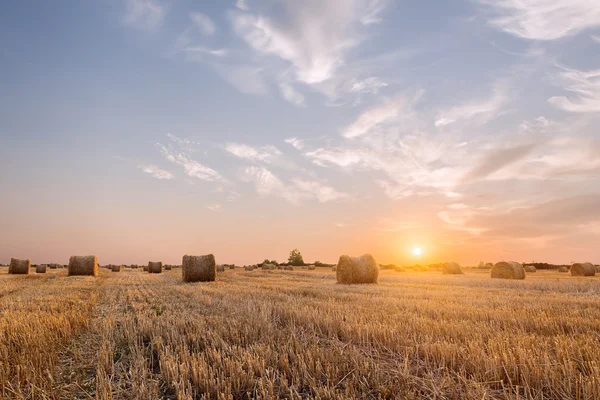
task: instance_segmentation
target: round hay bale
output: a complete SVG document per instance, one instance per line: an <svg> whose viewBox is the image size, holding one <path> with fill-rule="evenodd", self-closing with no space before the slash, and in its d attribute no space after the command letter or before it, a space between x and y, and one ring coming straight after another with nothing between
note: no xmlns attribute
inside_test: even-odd
<svg viewBox="0 0 600 400"><path fill-rule="evenodd" d="M536 267L532 265L528 265L523 267L525 272L528 273L533 273L537 271Z"/></svg>
<svg viewBox="0 0 600 400"><path fill-rule="evenodd" d="M353 257L346 255L342 255L339 259L336 271L336 278L338 283L347 284L378 283L379 273L379 268L377 263L371 254L365 254L359 257Z"/></svg>
<svg viewBox="0 0 600 400"><path fill-rule="evenodd" d="M595 265L595 267L596 273L600 273L600 265Z"/></svg>
<svg viewBox="0 0 600 400"><path fill-rule="evenodd" d="M315 270L315 265L308 265L307 268L309 270Z"/></svg>
<svg viewBox="0 0 600 400"><path fill-rule="evenodd" d="M218 273L219 272L224 272L225 270L225 266L223 265L217 265L216 269Z"/></svg>
<svg viewBox="0 0 600 400"><path fill-rule="evenodd" d="M331 269L333 269L331 270L335 272L337 270L337 266L333 266Z"/></svg>
<svg viewBox="0 0 600 400"><path fill-rule="evenodd" d="M164 269L167 270L172 270L172 265L165 265Z"/></svg>
<svg viewBox="0 0 600 400"><path fill-rule="evenodd" d="M576 263L571 266L571 276L595 276L596 272L594 265L588 262L584 263Z"/></svg>
<svg viewBox="0 0 600 400"><path fill-rule="evenodd" d="M90 255L88 256L74 256L70 257L68 268L68 276L84 275L87 276L98 276L98 257L94 255Z"/></svg>
<svg viewBox="0 0 600 400"><path fill-rule="evenodd" d="M563 266L564 267L560 267L558 270L559 273L565 273L569 272L569 269L568 268Z"/></svg>
<svg viewBox="0 0 600 400"><path fill-rule="evenodd" d="M209 255L197 256L184 255L182 263L182 277L184 282L201 282L216 281L216 262L213 254L207 254Z"/></svg>
<svg viewBox="0 0 600 400"><path fill-rule="evenodd" d="M517 262L512 261L510 262L502 261L497 263L492 267L491 272L491 277L497 279L525 279L525 272L521 264Z"/></svg>
<svg viewBox="0 0 600 400"><path fill-rule="evenodd" d="M38 265L36 268L36 273L46 273L47 265Z"/></svg>
<svg viewBox="0 0 600 400"><path fill-rule="evenodd" d="M394 266L394 271L397 272L405 272L405 270L403 266Z"/></svg>
<svg viewBox="0 0 600 400"><path fill-rule="evenodd" d="M59 267L57 264L51 264L50 263L49 268L52 269L62 268L62 266Z"/></svg>
<svg viewBox="0 0 600 400"><path fill-rule="evenodd" d="M464 274L459 264L455 262L447 262L443 264L442 269L442 273L445 274L455 274L459 275L460 274Z"/></svg>
<svg viewBox="0 0 600 400"><path fill-rule="evenodd" d="M230 264L232 265L229 265L229 269L235 269L235 265L234 264Z"/></svg>
<svg viewBox="0 0 600 400"><path fill-rule="evenodd" d="M113 272L121 272L121 265L112 265L111 270Z"/></svg>
<svg viewBox="0 0 600 400"><path fill-rule="evenodd" d="M294 267L290 265L286 265L288 266L284 266L284 270L289 271L294 271Z"/></svg>
<svg viewBox="0 0 600 400"><path fill-rule="evenodd" d="M264 270L270 270L272 269L272 265L267 263L263 263L261 266L261 269Z"/></svg>
<svg viewBox="0 0 600 400"><path fill-rule="evenodd" d="M30 272L31 264L31 260L28 259L24 260L12 258L11 259L8 272L10 274L29 274Z"/></svg>
<svg viewBox="0 0 600 400"><path fill-rule="evenodd" d="M254 267L251 265L245 265L244 268L245 271L253 271Z"/></svg>
<svg viewBox="0 0 600 400"><path fill-rule="evenodd" d="M149 262L148 265L148 272L151 273L162 273L162 262Z"/></svg>

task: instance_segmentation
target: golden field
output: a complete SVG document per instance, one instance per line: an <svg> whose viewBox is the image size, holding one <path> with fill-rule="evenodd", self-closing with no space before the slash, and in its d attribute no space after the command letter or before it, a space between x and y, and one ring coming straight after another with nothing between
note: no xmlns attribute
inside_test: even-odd
<svg viewBox="0 0 600 400"><path fill-rule="evenodd" d="M71 399L317 398L500 399L600 399L600 277L576 278L550 270L528 274L526 281L490 280L488 270L466 270L466 275L443 275L438 271L400 273L382 270L379 285L337 285L334 273L326 269L285 271L229 270L218 274L217 282L183 284L180 268L154 275L128 268L117 274L102 268L99 277L67 277L67 269L49 270L47 274L9 275L6 267L0 268L0 398Z"/></svg>

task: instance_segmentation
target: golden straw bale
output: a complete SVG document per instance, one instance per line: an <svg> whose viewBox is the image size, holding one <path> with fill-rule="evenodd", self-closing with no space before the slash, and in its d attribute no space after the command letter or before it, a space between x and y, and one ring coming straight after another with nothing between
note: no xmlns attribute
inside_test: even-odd
<svg viewBox="0 0 600 400"><path fill-rule="evenodd" d="M536 267L532 265L528 265L523 267L526 273L533 273L537 271Z"/></svg>
<svg viewBox="0 0 600 400"><path fill-rule="evenodd" d="M447 262L443 264L442 269L442 273L445 274L464 274L459 264L455 262Z"/></svg>
<svg viewBox="0 0 600 400"><path fill-rule="evenodd" d="M121 272L121 265L112 265L111 271L114 272Z"/></svg>
<svg viewBox="0 0 600 400"><path fill-rule="evenodd" d="M565 273L569 272L569 269L568 268L563 266L564 267L560 267L558 270L559 273Z"/></svg>
<svg viewBox="0 0 600 400"><path fill-rule="evenodd" d="M588 262L584 263L576 263L571 266L571 275L574 276L595 276L596 272L594 265Z"/></svg>
<svg viewBox="0 0 600 400"><path fill-rule="evenodd" d="M307 266L308 270L315 270L315 265L309 265Z"/></svg>
<svg viewBox="0 0 600 400"><path fill-rule="evenodd" d="M94 255L90 255L88 256L74 256L70 257L68 268L68 275L71 276L75 275L98 276L98 257Z"/></svg>
<svg viewBox="0 0 600 400"><path fill-rule="evenodd" d="M378 283L379 273L379 268L377 263L370 253L359 257L353 257L346 255L342 255L339 259L337 266L336 273L337 282L345 284Z"/></svg>
<svg viewBox="0 0 600 400"><path fill-rule="evenodd" d="M36 273L46 273L47 267L47 265L38 265L36 268Z"/></svg>
<svg viewBox="0 0 600 400"><path fill-rule="evenodd" d="M221 264L222 265L217 265L216 269L218 273L219 272L224 272L225 270L225 266Z"/></svg>
<svg viewBox="0 0 600 400"><path fill-rule="evenodd" d="M525 272L521 264L517 262L512 261L510 262L502 261L497 263L492 267L491 272L491 277L499 279L525 279Z"/></svg>
<svg viewBox="0 0 600 400"><path fill-rule="evenodd" d="M31 264L31 260L28 259L24 260L12 258L11 259L8 272L10 274L29 274L30 272Z"/></svg>
<svg viewBox="0 0 600 400"><path fill-rule="evenodd" d="M148 272L151 273L162 273L162 262L149 262L148 265Z"/></svg>
<svg viewBox="0 0 600 400"><path fill-rule="evenodd" d="M182 261L182 277L184 282L195 282L202 281L200 282L215 281L216 279L216 262L213 254L207 254L209 255L198 256L184 255Z"/></svg>

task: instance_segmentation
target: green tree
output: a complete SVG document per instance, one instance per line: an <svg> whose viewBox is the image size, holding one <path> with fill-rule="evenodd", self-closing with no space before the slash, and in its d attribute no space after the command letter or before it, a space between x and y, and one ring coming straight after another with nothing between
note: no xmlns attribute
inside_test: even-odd
<svg viewBox="0 0 600 400"><path fill-rule="evenodd" d="M294 249L290 251L290 254L288 260L289 264L293 265L294 266L300 266L304 265L303 257L298 249Z"/></svg>

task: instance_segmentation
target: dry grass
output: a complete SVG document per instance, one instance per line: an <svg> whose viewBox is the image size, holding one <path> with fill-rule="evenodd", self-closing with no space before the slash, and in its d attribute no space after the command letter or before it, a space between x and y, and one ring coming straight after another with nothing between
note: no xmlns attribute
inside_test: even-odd
<svg viewBox="0 0 600 400"><path fill-rule="evenodd" d="M58 399L261 398L380 398L491 399L600 398L600 277L578 278L552 271L539 271L526 280L490 280L488 271L465 270L465 276L443 275L438 272L381 272L379 285L336 285L334 272L327 269L287 271L236 270L220 275L216 282L183 284L179 270L154 275L126 268L118 275L102 268L98 277L68 277L65 270L48 270L47 274L24 276L8 275L6 267L0 269L0 398Z"/></svg>

